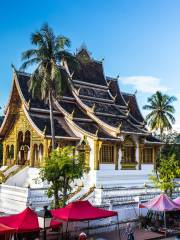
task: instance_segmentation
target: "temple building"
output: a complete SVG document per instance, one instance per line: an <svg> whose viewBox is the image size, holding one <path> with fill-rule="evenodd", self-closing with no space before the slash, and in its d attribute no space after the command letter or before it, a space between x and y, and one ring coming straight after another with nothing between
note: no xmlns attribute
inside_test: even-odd
<svg viewBox="0 0 180 240"><path fill-rule="evenodd" d="M161 142L152 136L152 134L146 128L144 119L140 111L135 94L125 93L121 91L118 83L118 79L105 76L102 63L91 58L90 54L84 48L77 53L77 57L85 58L88 61L81 61L81 68L75 70L72 75L71 79L68 80L67 87L60 99L54 99L54 114L55 136L57 146L63 146L70 145L77 146L78 151L85 150L86 162L90 168L88 180L90 184L114 184L127 182L130 176L134 184L135 178L141 175L146 177L153 169ZM12 87L8 103L5 112L5 116L0 128L0 137L3 143L3 165L24 165L37 168L42 165L44 157L48 156L51 150L51 131L48 105L42 101L33 98L28 89L30 74L14 70ZM65 70L62 67L62 76Z"/></svg>

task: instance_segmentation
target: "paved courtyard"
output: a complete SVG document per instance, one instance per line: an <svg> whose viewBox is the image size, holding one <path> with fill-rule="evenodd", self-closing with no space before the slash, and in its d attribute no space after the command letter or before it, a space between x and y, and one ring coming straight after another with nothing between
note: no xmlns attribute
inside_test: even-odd
<svg viewBox="0 0 180 240"><path fill-rule="evenodd" d="M163 235L157 233L141 230L136 230L134 234L135 240L143 240L152 239L156 239L160 238L159 239L163 237ZM113 231L115 232L103 233L99 234L92 238L89 238L89 240L99 239L100 240L102 237L102 239L111 240L119 239L118 233L117 231ZM127 240L127 235L125 234L121 234L121 240Z"/></svg>

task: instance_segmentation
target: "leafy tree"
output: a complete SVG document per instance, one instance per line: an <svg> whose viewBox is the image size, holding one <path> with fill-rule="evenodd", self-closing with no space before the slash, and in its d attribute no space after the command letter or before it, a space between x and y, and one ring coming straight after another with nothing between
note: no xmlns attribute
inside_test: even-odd
<svg viewBox="0 0 180 240"><path fill-rule="evenodd" d="M176 159L175 155L172 155L168 158L163 158L161 159L159 167L157 169L157 175L152 175L150 176L150 180L152 180L154 182L155 186L162 190L164 192L170 195L171 195L175 187L175 184L174 179L178 177L180 177L180 165L179 167L178 162Z"/></svg>
<svg viewBox="0 0 180 240"><path fill-rule="evenodd" d="M163 133L165 130L169 130L172 129L172 124L176 123L175 122L175 119L173 115L175 111L174 106L171 104L177 99L173 96L169 96L158 91L150 97L148 99L148 104L143 107L143 109L148 110L151 112L147 115L146 120L152 131L153 130L159 130L161 139L162 139Z"/></svg>
<svg viewBox="0 0 180 240"><path fill-rule="evenodd" d="M163 139L164 144L161 149L161 155L165 157L169 157L174 154L175 155L177 160L178 160L179 166L180 164L180 141L179 143L180 134L175 131L171 131L166 134L163 134L162 141Z"/></svg>
<svg viewBox="0 0 180 240"><path fill-rule="evenodd" d="M88 167L85 165L84 154L75 154L75 148L71 146L67 146L63 148L58 148L55 150L51 152L50 156L45 159L45 163L41 170L41 177L43 181L46 180L49 184L48 195L49 197L54 196L55 204L55 208L57 208L62 205L64 206L65 205L68 198L68 195L71 193L72 189L71 185L75 179L81 178L82 177L84 173L88 171Z"/></svg>
<svg viewBox="0 0 180 240"><path fill-rule="evenodd" d="M58 36L56 37L52 29L47 25L49 24L44 24L39 31L32 34L31 38L31 42L36 48L25 51L22 55L22 59L24 62L21 67L22 71L23 70L30 66L35 64L36 68L30 78L30 84L29 88L34 98L39 98L49 103L50 115L51 128L52 142L52 149L56 148L55 147L55 132L54 128L53 107L53 98L57 98L61 97L63 89L67 84L67 79L70 75L68 67L68 64L72 66L77 67L78 65L75 57L71 54L64 48L70 48L70 40L63 36ZM61 65L63 65L63 68L66 69L66 74L62 74L65 76L62 76Z"/></svg>

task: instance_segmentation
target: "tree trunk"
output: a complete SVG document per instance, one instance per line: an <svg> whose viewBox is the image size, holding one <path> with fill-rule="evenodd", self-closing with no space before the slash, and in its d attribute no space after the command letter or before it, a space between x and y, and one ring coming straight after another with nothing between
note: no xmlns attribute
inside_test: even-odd
<svg viewBox="0 0 180 240"><path fill-rule="evenodd" d="M59 208L59 201L58 190L56 191L54 191L54 198L55 208Z"/></svg>
<svg viewBox="0 0 180 240"><path fill-rule="evenodd" d="M52 143L52 150L56 149L55 148L55 136L54 121L53 109L53 105L52 94L50 90L49 92L49 102L50 116L51 131Z"/></svg>
<svg viewBox="0 0 180 240"><path fill-rule="evenodd" d="M68 183L68 179L65 178L64 180L64 184L63 195L63 207L67 206L66 205L67 199L67 193Z"/></svg>

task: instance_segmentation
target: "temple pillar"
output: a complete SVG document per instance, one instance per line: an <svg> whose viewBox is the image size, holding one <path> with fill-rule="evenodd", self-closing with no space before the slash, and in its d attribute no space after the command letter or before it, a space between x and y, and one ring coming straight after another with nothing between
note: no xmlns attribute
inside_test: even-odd
<svg viewBox="0 0 180 240"><path fill-rule="evenodd" d="M119 145L118 152L118 169L121 169L121 164L122 160L123 156L122 158L123 153L123 149L122 151L123 146L121 145Z"/></svg>
<svg viewBox="0 0 180 240"><path fill-rule="evenodd" d="M6 144L4 140L3 145L3 165L6 165Z"/></svg>
<svg viewBox="0 0 180 240"><path fill-rule="evenodd" d="M14 162L12 163L17 164L17 161L18 157L17 159L18 151L18 141L17 132L17 128L15 128L15 135L14 148Z"/></svg>
<svg viewBox="0 0 180 240"><path fill-rule="evenodd" d="M116 144L114 146L114 156L115 170L118 170L119 168L119 153L120 145Z"/></svg>
<svg viewBox="0 0 180 240"><path fill-rule="evenodd" d="M43 143L44 147L43 159L47 157L48 157L48 139L44 139L44 145Z"/></svg>
<svg viewBox="0 0 180 240"><path fill-rule="evenodd" d="M32 135L31 137L30 142L30 162L29 163L31 167L34 167L34 156L33 151L34 153L34 148L32 139Z"/></svg>
<svg viewBox="0 0 180 240"><path fill-rule="evenodd" d="M85 163L88 168L90 165L90 147L91 146L87 145L85 147Z"/></svg>
<svg viewBox="0 0 180 240"><path fill-rule="evenodd" d="M141 165L143 162L143 157L144 145L143 144L139 144L139 156L138 169L141 170Z"/></svg>
<svg viewBox="0 0 180 240"><path fill-rule="evenodd" d="M94 140L94 170L99 170L100 160L99 162L100 154L100 150L102 143L102 142L98 140Z"/></svg>

